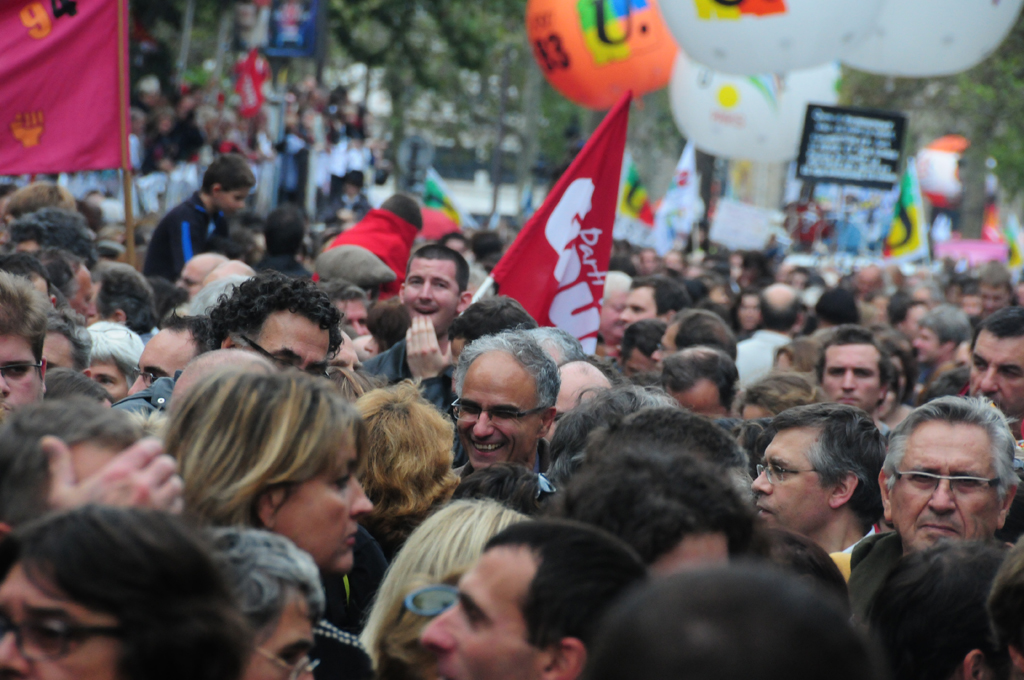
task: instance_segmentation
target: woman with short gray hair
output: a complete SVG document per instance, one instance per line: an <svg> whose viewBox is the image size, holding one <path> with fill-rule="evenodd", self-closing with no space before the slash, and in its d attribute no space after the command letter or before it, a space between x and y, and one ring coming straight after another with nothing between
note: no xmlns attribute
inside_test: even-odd
<svg viewBox="0 0 1024 680"><path fill-rule="evenodd" d="M283 536L263 530L229 527L208 530L216 560L233 591L240 609L247 619L254 634L254 644L246 671L241 680L307 680L315 668L318 679L367 677L369 670L366 656L356 638L335 628L322 619L325 609L325 598L318 569L312 557Z"/></svg>

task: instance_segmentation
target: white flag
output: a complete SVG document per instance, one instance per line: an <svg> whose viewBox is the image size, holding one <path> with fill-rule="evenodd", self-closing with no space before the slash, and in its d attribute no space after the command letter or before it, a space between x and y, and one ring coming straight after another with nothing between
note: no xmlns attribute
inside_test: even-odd
<svg viewBox="0 0 1024 680"><path fill-rule="evenodd" d="M704 206L699 194L700 179L696 171L695 150L692 142L687 142L674 173L673 182L655 213L655 247L660 257L674 248L676 236L684 236L690 233L694 223L703 216Z"/></svg>

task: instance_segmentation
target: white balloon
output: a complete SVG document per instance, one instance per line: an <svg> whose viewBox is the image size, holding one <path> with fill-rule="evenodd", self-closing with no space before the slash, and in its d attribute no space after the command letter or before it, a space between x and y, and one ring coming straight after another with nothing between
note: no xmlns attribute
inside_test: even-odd
<svg viewBox="0 0 1024 680"><path fill-rule="evenodd" d="M949 75L969 69L987 58L1002 42L1014 26L1024 0L887 0L867 40L842 60L851 67L878 74L909 77L925 77Z"/></svg>
<svg viewBox="0 0 1024 680"><path fill-rule="evenodd" d="M837 101L837 85L841 72L837 63L789 73L752 76L735 76L718 73L692 61L681 51L677 58L670 82L670 99L674 118L683 135L702 151L719 157L767 162L783 162L797 157L807 103L834 105Z"/></svg>
<svg viewBox="0 0 1024 680"><path fill-rule="evenodd" d="M814 67L844 57L866 39L881 9L883 0L661 0L659 7L677 43L691 58L720 72L741 75L782 72ZM966 4L975 4L976 0L958 0Z"/></svg>
<svg viewBox="0 0 1024 680"><path fill-rule="evenodd" d="M919 185L922 191L933 202L947 205L956 202L960 199L963 189L959 174L959 163L961 154L950 151L945 151L928 148L924 148L919 151L916 158L919 181Z"/></svg>

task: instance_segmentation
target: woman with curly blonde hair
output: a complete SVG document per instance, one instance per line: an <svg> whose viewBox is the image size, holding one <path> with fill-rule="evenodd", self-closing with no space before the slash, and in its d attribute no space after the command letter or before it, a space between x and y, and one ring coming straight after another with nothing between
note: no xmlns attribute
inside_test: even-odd
<svg viewBox="0 0 1024 680"><path fill-rule="evenodd" d="M367 428L367 455L362 480L366 494L374 504L374 510L362 520L362 524L376 538L388 559L392 558L412 531L435 509L449 500L460 480L452 470L454 425L421 396L414 383L406 381L389 388L367 392L355 404Z"/></svg>

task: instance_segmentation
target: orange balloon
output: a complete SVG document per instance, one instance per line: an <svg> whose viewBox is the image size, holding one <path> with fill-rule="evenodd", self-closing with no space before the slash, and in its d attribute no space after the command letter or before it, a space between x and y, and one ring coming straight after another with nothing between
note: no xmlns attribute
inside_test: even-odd
<svg viewBox="0 0 1024 680"><path fill-rule="evenodd" d="M573 102L595 110L609 109L628 89L638 96L667 86L678 48L663 22L654 0L528 0L526 10L526 30L535 58L552 86Z"/></svg>

